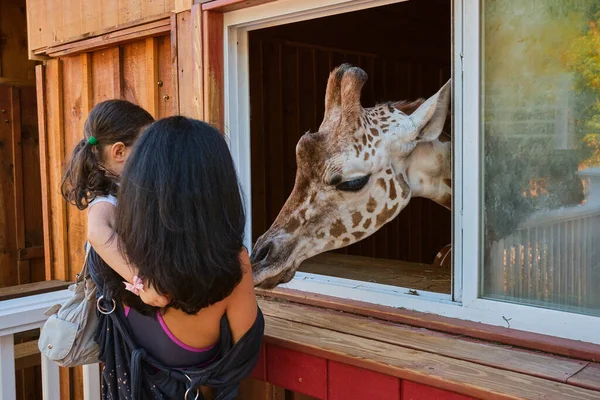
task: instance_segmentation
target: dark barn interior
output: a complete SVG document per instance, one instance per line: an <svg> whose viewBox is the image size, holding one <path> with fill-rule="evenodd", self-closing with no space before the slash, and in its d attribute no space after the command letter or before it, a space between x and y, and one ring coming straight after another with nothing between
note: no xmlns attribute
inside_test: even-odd
<svg viewBox="0 0 600 400"><path fill-rule="evenodd" d="M412 100L433 95L451 76L451 3L446 0L401 1L391 5L249 32L250 75L253 241L265 232L274 220L293 188L296 168L295 147L300 137L307 131L316 131L324 115L324 98L329 71L347 61L367 71L369 79L363 90L362 101L364 108L390 100ZM351 255L403 261L407 269L423 270L407 263L431 264L439 251L451 242L451 212L427 199L414 198L398 217L369 238L336 252ZM318 265L304 270L331 275L363 279L402 286L413 281L398 281L398 262L385 264L382 274L388 278L363 276L351 266L338 274L329 259L331 265L321 272ZM449 268L444 288L426 288L449 293ZM345 257L346 261L352 265L352 259Z"/></svg>

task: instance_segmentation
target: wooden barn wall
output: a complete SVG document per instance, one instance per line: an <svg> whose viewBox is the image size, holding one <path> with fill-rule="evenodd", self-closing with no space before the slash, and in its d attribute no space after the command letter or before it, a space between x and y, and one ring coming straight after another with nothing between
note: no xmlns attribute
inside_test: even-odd
<svg viewBox="0 0 600 400"><path fill-rule="evenodd" d="M29 50L35 50L86 37L117 26L124 26L138 21L149 20L173 11L176 0L105 0L101 1L93 0L27 0L27 15L29 27Z"/></svg>
<svg viewBox="0 0 600 400"><path fill-rule="evenodd" d="M271 225L293 188L296 168L295 147L301 135L308 131L316 131L324 115L324 98L328 74L336 66L344 62L349 62L363 68L369 76L362 98L363 106L370 106L382 101L412 99L433 95L450 77L450 12L448 4L444 5L437 0L424 0L422 6L413 2L402 3L380 10L376 9L258 31L250 33L250 68L253 240L257 238ZM348 254L431 263L439 250L451 242L451 213L430 200L414 198L395 220L386 225L374 235L340 251ZM422 33L420 37L393 44L373 39L390 34L383 27L373 35L352 33L361 21L376 21L397 31L396 38L412 32L426 32L422 24L431 29L429 35ZM422 7L435 7L441 10L439 20L422 22ZM337 34L333 36L327 33L332 26ZM448 20L443 19L445 7Z"/></svg>
<svg viewBox="0 0 600 400"><path fill-rule="evenodd" d="M45 241L47 250L46 279L73 280L81 267L84 257L83 245L86 239L86 213L65 202L60 193L60 182L63 170L72 150L82 138L84 122L91 108L103 100L121 98L134 102L145 108L156 118L164 117L175 114L175 109L170 36L166 35L137 41L105 49L50 60L37 68L38 104L43 105L39 110L40 123L41 169L42 173ZM81 367L69 370L61 369L61 399L83 399L81 381Z"/></svg>

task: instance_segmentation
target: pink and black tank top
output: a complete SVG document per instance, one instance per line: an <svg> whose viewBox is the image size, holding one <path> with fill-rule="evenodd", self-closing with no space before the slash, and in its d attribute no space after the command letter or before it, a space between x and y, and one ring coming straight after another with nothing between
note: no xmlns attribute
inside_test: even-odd
<svg viewBox="0 0 600 400"><path fill-rule="evenodd" d="M156 318L143 315L128 307L125 307L125 314L134 338L137 344L144 349L157 360L164 364L172 368L183 368L207 366L217 359L219 355L219 347L217 344L204 348L195 348L184 344L175 337L168 328L159 312L157 312Z"/></svg>

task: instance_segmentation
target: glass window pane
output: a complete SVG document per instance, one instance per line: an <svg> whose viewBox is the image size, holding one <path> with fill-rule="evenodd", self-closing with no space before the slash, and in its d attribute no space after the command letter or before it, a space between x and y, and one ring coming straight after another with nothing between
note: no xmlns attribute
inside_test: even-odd
<svg viewBox="0 0 600 400"><path fill-rule="evenodd" d="M482 75L483 193L483 297L600 316L600 143L600 2L585 0L538 0L534 1L484 0L482 4Z"/></svg>

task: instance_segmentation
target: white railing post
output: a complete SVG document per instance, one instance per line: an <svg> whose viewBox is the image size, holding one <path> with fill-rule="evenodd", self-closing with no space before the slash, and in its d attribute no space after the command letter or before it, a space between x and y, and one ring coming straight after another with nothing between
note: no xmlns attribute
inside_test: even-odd
<svg viewBox="0 0 600 400"><path fill-rule="evenodd" d="M14 339L13 334L7 334L9 335L0 336L0 398L8 400L11 399L16 399L16 389L14 349Z"/></svg>
<svg viewBox="0 0 600 400"><path fill-rule="evenodd" d="M99 363L96 364L83 365L83 380L84 396L84 400L100 400L101 396L100 378L100 374Z"/></svg>
<svg viewBox="0 0 600 400"><path fill-rule="evenodd" d="M45 400L49 400L60 399L60 385L59 366L53 361L42 355L41 357L42 377L42 398Z"/></svg>

